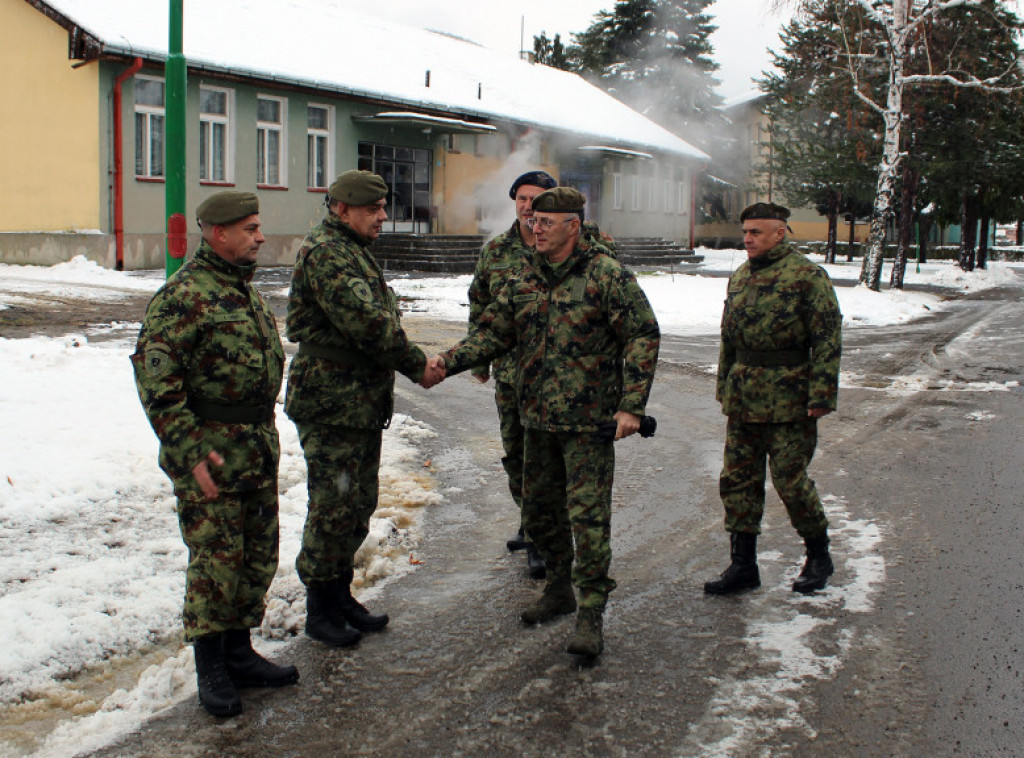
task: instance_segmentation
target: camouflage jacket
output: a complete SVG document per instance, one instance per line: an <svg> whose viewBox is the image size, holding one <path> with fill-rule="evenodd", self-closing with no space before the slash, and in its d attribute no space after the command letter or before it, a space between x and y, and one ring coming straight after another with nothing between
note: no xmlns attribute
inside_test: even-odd
<svg viewBox="0 0 1024 758"><path fill-rule="evenodd" d="M523 261L531 251L520 236L518 219L510 228L487 243L480 253L472 282L468 291L469 305L469 328L474 329L485 310L497 296L500 290L510 277L521 269ZM515 376L515 362L512 356L499 356L494 360L491 370L495 380L511 384ZM486 366L473 367L473 374L480 376L489 373Z"/></svg>
<svg viewBox="0 0 1024 758"><path fill-rule="evenodd" d="M835 408L837 400L842 318L833 286L826 272L793 249L787 241L772 249L762 258L744 262L730 277L721 326L721 343L716 394L724 414L750 422L786 422L806 418L809 407ZM777 351L806 352L807 360L777 361L788 365L773 365Z"/></svg>
<svg viewBox="0 0 1024 758"><path fill-rule="evenodd" d="M547 431L594 431L598 422L607 421L620 409L642 416L653 382L661 334L652 308L632 273L619 264L605 247L582 238L567 261L553 269L541 255L531 252L523 265L480 316L477 325L464 340L444 354L450 375L496 357L514 347L517 360L516 387L524 426Z"/></svg>
<svg viewBox="0 0 1024 758"><path fill-rule="evenodd" d="M256 266L239 267L224 261L204 242L193 257L157 291L149 304L132 359L139 397L160 443L160 465L171 479L178 497L202 498L191 470L215 449L224 458L224 466L210 466L211 475L221 491L238 492L276 485L279 448L277 431L273 419L263 423L221 423L204 419L192 409L197 402L226 406L274 406L282 381L284 354L273 314L251 283Z"/></svg>
<svg viewBox="0 0 1024 758"><path fill-rule="evenodd" d="M520 233L518 219L507 231L497 236L485 245L478 259L474 275L468 293L470 311L469 316L470 330L476 325L485 309L496 297L501 288L511 276L519 272L525 259L531 254L532 248L525 244ZM615 257L615 244L611 237L602 233L595 223L589 221L584 223L581 236L591 245L601 244L605 254ZM500 356L494 360L491 371L495 380L511 384L515 381L515 361L513 356ZM472 368L473 375L485 375L489 372L485 365Z"/></svg>
<svg viewBox="0 0 1024 758"><path fill-rule="evenodd" d="M422 377L427 360L422 350L410 342L401 325L396 296L367 247L368 243L332 214L308 233L299 251L292 275L286 326L288 340L338 350L337 359L299 353L291 362L288 378L285 411L292 420L363 429L386 428L392 416L395 370L416 381Z"/></svg>

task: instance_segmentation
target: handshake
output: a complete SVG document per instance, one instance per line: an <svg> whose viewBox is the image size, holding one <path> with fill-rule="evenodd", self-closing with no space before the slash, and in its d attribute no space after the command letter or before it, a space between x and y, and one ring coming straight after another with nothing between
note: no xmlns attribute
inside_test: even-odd
<svg viewBox="0 0 1024 758"><path fill-rule="evenodd" d="M429 389L438 384L446 378L446 363L441 355L436 355L427 358L426 365L422 376L418 383L425 389Z"/></svg>

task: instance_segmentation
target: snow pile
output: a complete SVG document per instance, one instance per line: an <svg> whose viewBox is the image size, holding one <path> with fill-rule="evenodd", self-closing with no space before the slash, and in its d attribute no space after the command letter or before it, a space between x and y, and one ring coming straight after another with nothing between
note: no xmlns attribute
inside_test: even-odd
<svg viewBox="0 0 1024 758"><path fill-rule="evenodd" d="M85 335L0 341L0 362L5 368L5 381L0 384L0 423L6 431L0 443L0 625L7 632L0 652L0 708L30 713L38 702L67 711L76 726L63 725L50 744L68 730L78 739L91 733L101 742L195 689L190 652L180 652L180 617L187 553L180 537L170 484L157 465L157 443L136 396L129 355L137 325L120 339L91 343ZM399 414L385 435L381 472L381 506L371 523L370 535L357 555L356 592L411 570L410 552L420 539L418 510L441 499L416 447L434 434L426 425ZM270 594L263 637L284 640L302 629L305 597L294 568L306 511L305 466L294 425L281 413L277 414L282 446L280 567ZM142 655L157 661L128 692L107 690L88 699L72 695L70 679L92 667L109 667L114 657Z"/></svg>

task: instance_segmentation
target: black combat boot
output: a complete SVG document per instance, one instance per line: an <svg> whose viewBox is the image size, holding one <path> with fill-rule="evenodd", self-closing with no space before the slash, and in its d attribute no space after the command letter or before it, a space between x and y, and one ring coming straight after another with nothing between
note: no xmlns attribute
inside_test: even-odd
<svg viewBox="0 0 1024 758"><path fill-rule="evenodd" d="M568 614L576 611L577 605L574 589L566 571L564 575L549 578L541 596L521 612L521 620L527 624L532 624L546 622L558 615Z"/></svg>
<svg viewBox="0 0 1024 758"><path fill-rule="evenodd" d="M349 625L360 632L376 632L384 629L389 621L388 614L372 614L351 595L351 582L355 573L350 569L342 575L338 583L338 596L341 613Z"/></svg>
<svg viewBox="0 0 1024 758"><path fill-rule="evenodd" d="M235 687L230 678L225 664L224 637L223 633L211 633L198 638L193 642L199 700L207 712L214 716L225 717L237 715L242 711L242 702Z"/></svg>
<svg viewBox="0 0 1024 758"><path fill-rule="evenodd" d="M567 646L568 653L591 658L599 656L603 649L603 612L601 608L579 608L577 616L575 632Z"/></svg>
<svg viewBox="0 0 1024 758"><path fill-rule="evenodd" d="M526 540L523 527L520 526L515 536L507 541L506 544L507 549L511 552L515 552L526 548L528 544Z"/></svg>
<svg viewBox="0 0 1024 758"><path fill-rule="evenodd" d="M806 561L799 576L792 586L793 591L804 593L809 593L822 589L826 586L828 579L834 572L834 567L829 552L828 546L830 541L826 533L816 538L805 538L806 552Z"/></svg>
<svg viewBox="0 0 1024 758"><path fill-rule="evenodd" d="M268 661L256 652L252 647L249 629L234 629L226 632L224 636L224 657L228 674L235 687L279 687L295 684L299 678L298 670L292 665L281 666Z"/></svg>
<svg viewBox="0 0 1024 758"><path fill-rule="evenodd" d="M526 543L527 561L528 572L530 577L534 579L544 579L546 576L546 564L535 544L531 542Z"/></svg>
<svg viewBox="0 0 1024 758"><path fill-rule="evenodd" d="M339 597L340 591L337 582L311 584L307 589L307 614L305 627L306 635L336 647L344 647L356 644L361 638L361 632L349 626L341 610Z"/></svg>
<svg viewBox="0 0 1024 758"><path fill-rule="evenodd" d="M704 592L709 594L722 595L730 594L742 590L760 587L759 570L756 561L756 550L757 534L737 532L730 534L731 550L731 563L718 579L706 582L704 586Z"/></svg>

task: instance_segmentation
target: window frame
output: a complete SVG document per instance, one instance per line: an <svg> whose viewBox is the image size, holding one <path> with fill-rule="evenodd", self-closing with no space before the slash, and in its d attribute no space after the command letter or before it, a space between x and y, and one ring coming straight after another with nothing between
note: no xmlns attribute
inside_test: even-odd
<svg viewBox="0 0 1024 758"><path fill-rule="evenodd" d="M334 175L334 147L335 113L334 106L322 103L308 102L307 107L307 120L306 138L307 160L306 183L308 191L326 192ZM313 171L314 166L311 156L311 140L317 138L324 138L324 148L323 185L314 184L315 178ZM309 126L309 111L312 107L326 111L327 121L326 129Z"/></svg>
<svg viewBox="0 0 1024 758"><path fill-rule="evenodd" d="M138 87L138 81L155 82L160 84L163 89L163 105L157 106L138 103L137 88L133 93L133 122L135 130L135 178L140 181L165 181L166 173L166 164L164 151L166 138L166 80L162 77L138 74L135 78L136 82L133 86ZM161 119L160 149L159 154L160 160L159 173L154 173L152 163L154 154L152 137L153 131L152 123L155 116ZM138 173L140 140L145 142L145 151L143 156L144 172ZM139 116L144 118L145 132L144 136L139 133Z"/></svg>
<svg viewBox="0 0 1024 758"><path fill-rule="evenodd" d="M200 127L199 144L199 179L201 185L234 186L234 100L235 90L214 85L200 84L199 89L199 123ZM208 145L213 145L215 133L214 125L221 125L223 129L223 177L209 175L215 162L207 158L207 166L203 166L203 146L205 138ZM202 110L202 96L204 91L220 92L225 95L224 115ZM207 175L203 176L205 167Z"/></svg>
<svg viewBox="0 0 1024 758"><path fill-rule="evenodd" d="M288 188L287 161L288 152L287 147L288 98L274 95L257 93L256 104L256 147L257 153L256 182L258 188L284 189ZM279 105L278 122L261 121L259 110L261 101L274 101ZM267 138L272 133L276 133L278 140L278 152L276 164L277 181L271 181L269 173L272 166L268 159L270 142ZM261 159L266 173L261 176ZM261 145L261 138L265 133L263 140Z"/></svg>

